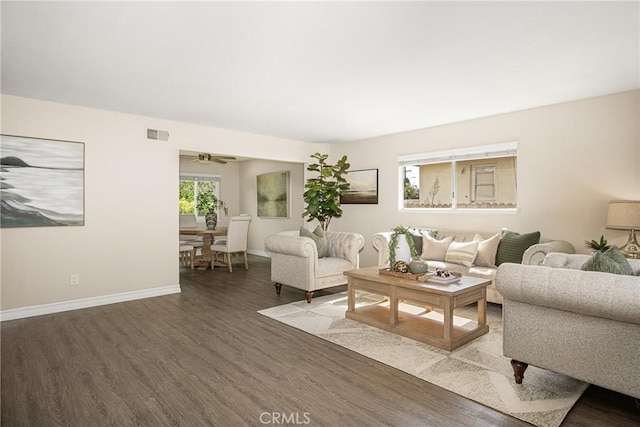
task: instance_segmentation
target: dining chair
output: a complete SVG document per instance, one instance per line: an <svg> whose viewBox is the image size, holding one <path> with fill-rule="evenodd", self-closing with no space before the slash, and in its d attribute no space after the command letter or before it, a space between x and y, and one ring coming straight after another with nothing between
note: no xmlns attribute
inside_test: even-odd
<svg viewBox="0 0 640 427"><path fill-rule="evenodd" d="M181 243L179 248L180 260L181 265L186 266L190 266L193 270L194 265L196 249L194 246L187 244Z"/></svg>
<svg viewBox="0 0 640 427"><path fill-rule="evenodd" d="M219 254L222 254L224 263L228 266L229 272L232 272L232 254L243 253L245 268L248 271L247 244L249 227L252 217L248 215L242 215L240 216L234 216L230 218L227 230L226 240L215 242L211 245L212 259L211 268L214 269L214 264Z"/></svg>

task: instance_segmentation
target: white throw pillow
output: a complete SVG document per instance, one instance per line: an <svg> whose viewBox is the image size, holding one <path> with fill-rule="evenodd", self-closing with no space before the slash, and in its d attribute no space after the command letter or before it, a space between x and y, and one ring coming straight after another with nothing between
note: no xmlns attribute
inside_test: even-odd
<svg viewBox="0 0 640 427"><path fill-rule="evenodd" d="M452 235L441 240L436 239L427 234L423 235L423 236L423 242L421 258L427 260L440 261L444 261L447 250L453 239Z"/></svg>
<svg viewBox="0 0 640 427"><path fill-rule="evenodd" d="M449 246L446 252L445 258L445 262L459 264L469 267L472 266L477 255L479 243L478 241L464 242L457 242L453 241Z"/></svg>
<svg viewBox="0 0 640 427"><path fill-rule="evenodd" d="M479 242L478 249L478 253L474 263L478 266L491 267L496 267L495 263L497 250L500 242L501 234L500 232L495 235L485 240L481 235L477 234L475 235L473 240Z"/></svg>

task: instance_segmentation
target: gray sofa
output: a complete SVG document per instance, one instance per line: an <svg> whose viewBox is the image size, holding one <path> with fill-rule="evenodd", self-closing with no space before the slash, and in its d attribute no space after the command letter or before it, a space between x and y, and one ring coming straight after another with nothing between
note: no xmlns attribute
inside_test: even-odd
<svg viewBox="0 0 640 427"><path fill-rule="evenodd" d="M558 252L575 253L573 245L565 241L542 238L540 243L532 246L526 250L523 256L522 263L537 265L542 262L546 254L553 252ZM463 265L439 261L427 260L430 269L437 268L442 268L461 273L465 275L477 277L494 279L497 268L495 267L475 266L467 267ZM387 267L389 262L389 243L393 232L389 231L374 234L372 243L378 254L378 265L382 267ZM472 232L466 232L442 230L438 230L435 237L440 240L446 237L453 236L453 241L460 242L467 242L472 241L476 233ZM503 299L493 283L487 287L487 301L501 304ZM485 239L497 233L479 233ZM429 229L429 227L415 227L421 230Z"/></svg>
<svg viewBox="0 0 640 427"><path fill-rule="evenodd" d="M629 260L636 276L627 276L598 272L578 270L580 266L588 259L589 255L551 253L546 256L541 266L503 264L498 268L495 280L496 287L503 296L504 355L512 359L516 382L522 383L524 371L529 364L635 397L640 399L640 276L640 260Z"/></svg>

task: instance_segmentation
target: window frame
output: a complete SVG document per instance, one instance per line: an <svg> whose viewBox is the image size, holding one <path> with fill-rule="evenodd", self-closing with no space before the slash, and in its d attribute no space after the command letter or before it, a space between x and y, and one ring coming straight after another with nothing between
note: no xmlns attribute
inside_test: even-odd
<svg viewBox="0 0 640 427"><path fill-rule="evenodd" d="M519 212L519 205L520 195L516 191L516 207L498 208L468 208L458 207L457 195L453 189L451 196L452 206L439 208L429 207L412 208L404 206L404 175L403 170L404 166L444 163L450 162L452 175L451 188L455 189L457 185L456 171L458 161L478 160L480 164L486 165L491 163L491 159L512 156L516 156L516 167L514 171L517 190L518 174L517 162L518 152L518 141L509 142L478 146L449 150L419 153L407 155L401 155L397 157L398 184L398 212L407 213L486 214L515 214ZM494 177L494 195L496 194L498 185ZM421 188L421 192L425 190Z"/></svg>
<svg viewBox="0 0 640 427"><path fill-rule="evenodd" d="M214 192L217 198L221 199L222 174L193 173L186 172L179 174L179 181L191 180L192 181L214 181ZM194 190L194 202L196 206L197 206L197 184ZM194 208L197 214L195 214L197 218L204 218L205 214L201 215L197 211L197 207ZM216 209L219 216L220 214L220 209Z"/></svg>
<svg viewBox="0 0 640 427"><path fill-rule="evenodd" d="M496 195L498 193L497 189L496 170L497 167L495 163L494 164L486 163L482 163L471 166L472 180L471 186L472 192L472 202L485 201L495 201ZM478 184L477 174L480 169L491 169L490 173L492 176L492 184ZM486 187L491 186L493 190L492 198L489 200L478 200L478 186ZM479 172L484 173L484 170Z"/></svg>

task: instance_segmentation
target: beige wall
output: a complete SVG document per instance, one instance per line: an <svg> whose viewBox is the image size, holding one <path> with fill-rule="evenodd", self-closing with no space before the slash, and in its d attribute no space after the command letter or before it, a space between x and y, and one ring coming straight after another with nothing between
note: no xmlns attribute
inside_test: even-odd
<svg viewBox="0 0 640 427"><path fill-rule="evenodd" d="M504 226L520 232L540 230L544 236L569 240L581 251L584 240L606 235L613 243L624 244L627 233L604 229L607 203L609 199L640 198L640 154L639 91L625 93L546 107L350 143L332 145L307 143L16 97L2 95L2 133L85 142L85 226L1 229L1 306L3 310L168 286L178 284L177 245L178 214L177 207L180 150L211 152L270 160L231 166L223 170L223 199L231 204L232 212L255 214L255 174L291 168L291 217L285 220L257 219L253 222L249 245L256 252L263 251L263 237L271 232L298 228L302 224L304 165L314 151L330 153L333 160L346 153L353 170L379 168L379 205L343 205L344 217L333 221L331 230L350 230L362 233L367 238L361 265L373 265L377 256L370 242L373 233L400 225L428 225L449 229L497 231ZM452 214L399 212L397 156L510 141L518 140L518 186L519 208L518 214ZM146 127L170 131L169 142L148 142L144 137ZM69 287L69 274L80 274L80 286ZM224 178L238 176L237 182Z"/></svg>
<svg viewBox="0 0 640 427"><path fill-rule="evenodd" d="M639 91L612 95L511 113L475 120L332 146L331 153L333 157L347 154L353 169L379 168L379 205L343 205L344 216L331 225L334 230L353 230L362 233L367 241L360 260L362 265L374 265L377 255L371 244L372 234L401 225L425 225L446 229L475 230L497 233L503 226L521 232L540 230L543 236L568 240L580 251L585 252L584 241L604 235L614 244L623 245L628 233L605 229L607 202L613 199L640 199L640 128ZM518 141L518 212L514 214L481 213L477 214L463 212L451 213L399 212L398 207L398 181L397 156L506 142Z"/></svg>
<svg viewBox="0 0 640 427"><path fill-rule="evenodd" d="M177 285L179 281L177 257L178 239L178 205L179 150L201 151L302 163L315 151L329 150L327 146L188 124L3 95L2 100L2 133L81 142L85 142L85 227L1 228L1 309L5 310ZM243 189L238 181L224 179L222 191L224 199L232 203L232 212L240 212L243 207L239 195ZM144 138L146 127L170 131L169 142L148 141ZM80 274L80 286L69 286L70 274ZM223 174L240 174L226 169Z"/></svg>
<svg viewBox="0 0 640 427"><path fill-rule="evenodd" d="M280 162L261 160L253 160L241 163L239 179L240 187L240 204L242 212L251 214L253 218L250 227L249 245L250 253L265 255L264 240L267 235L286 230L297 230L306 221L300 216L305 207L302 197L304 185L304 165L300 163ZM257 217L257 175L280 171L289 171L289 218L265 218Z"/></svg>

